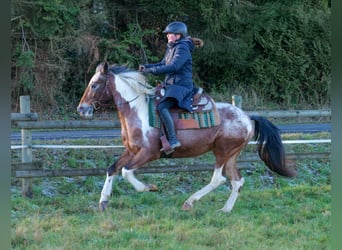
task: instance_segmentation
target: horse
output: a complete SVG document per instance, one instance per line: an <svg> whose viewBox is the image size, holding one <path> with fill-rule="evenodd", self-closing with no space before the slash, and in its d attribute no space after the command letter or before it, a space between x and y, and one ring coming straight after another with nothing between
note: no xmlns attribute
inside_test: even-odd
<svg viewBox="0 0 342 250"><path fill-rule="evenodd" d="M164 153L160 150L162 146L160 138L161 129L149 125L148 97L155 96L156 88L149 84L145 75L138 71L130 69L126 66L110 65L106 62L98 65L83 94L78 105L77 110L82 118L91 118L96 110L113 102L116 107L121 126L121 137L125 150L115 162L108 167L99 202L100 211L106 211L111 196L114 176L121 172L124 179L133 185L136 191L141 192L158 190L155 185L143 183L134 176L134 171L149 162L165 157ZM201 189L190 196L182 206L181 210L191 210L195 201L199 200L219 186L226 182L228 176L231 187L231 193L221 211L230 212L233 208L241 188L245 182L237 166L237 158L242 150L253 137L257 142L257 148L259 156L269 169L278 174L285 177L293 177L297 174L294 168L287 165L284 146L282 142L278 128L266 118L261 116L249 116L241 109L230 103L213 103L218 112L220 120L219 124L211 127L181 130L177 128L177 137L181 143L181 147L177 148L168 158L186 158L198 156L210 151L216 156L211 181Z"/></svg>

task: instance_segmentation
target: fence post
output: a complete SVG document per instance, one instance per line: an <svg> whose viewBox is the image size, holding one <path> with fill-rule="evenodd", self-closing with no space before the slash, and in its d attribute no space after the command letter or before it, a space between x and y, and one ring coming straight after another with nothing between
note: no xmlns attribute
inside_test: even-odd
<svg viewBox="0 0 342 250"><path fill-rule="evenodd" d="M241 109L242 107L242 96L238 95L233 95L232 98L232 103L235 107L236 106Z"/></svg>
<svg viewBox="0 0 342 250"><path fill-rule="evenodd" d="M22 148L22 162L25 163L32 162L32 149L31 145L32 143L32 139L31 130L27 129L21 129L21 136L22 146L28 146ZM32 190L32 180L29 178L23 178L22 181L22 196L32 198L33 195ZM30 103L30 96L20 96L20 113L29 113L31 112Z"/></svg>

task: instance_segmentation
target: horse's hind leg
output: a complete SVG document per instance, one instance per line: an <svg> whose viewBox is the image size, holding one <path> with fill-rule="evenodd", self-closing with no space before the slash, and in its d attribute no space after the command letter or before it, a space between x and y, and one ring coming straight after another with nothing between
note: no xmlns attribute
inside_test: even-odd
<svg viewBox="0 0 342 250"><path fill-rule="evenodd" d="M244 179L245 178L241 177L239 169L237 169L236 164L236 162L238 154L235 155L235 156L229 159L225 166L225 173L229 178L231 182L231 184L232 190L230 195L229 198L224 206L221 210L221 211L226 212L230 212L233 208L236 201L238 197L239 192L244 183Z"/></svg>
<svg viewBox="0 0 342 250"><path fill-rule="evenodd" d="M182 210L188 210L192 209L193 205L193 202L196 201L200 200L202 197L209 193L216 188L222 184L226 181L226 178L223 176L222 175L223 166L219 167L215 167L215 169L211 180L209 184L204 187L203 188L192 195L186 200L182 207Z"/></svg>

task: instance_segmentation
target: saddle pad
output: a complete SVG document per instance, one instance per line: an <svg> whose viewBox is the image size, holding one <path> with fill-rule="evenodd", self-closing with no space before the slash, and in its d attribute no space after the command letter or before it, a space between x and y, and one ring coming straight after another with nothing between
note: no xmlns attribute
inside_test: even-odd
<svg viewBox="0 0 342 250"><path fill-rule="evenodd" d="M186 119L192 120L196 120L199 128L207 128L219 125L220 121L218 113L216 109L212 110L207 111L190 113L185 111L181 113L173 113L172 115L177 125L177 120L181 119L188 120ZM159 116L157 113L155 102L155 97L153 96L149 96L148 98L149 116L149 122L150 126L158 128L160 128L161 124Z"/></svg>

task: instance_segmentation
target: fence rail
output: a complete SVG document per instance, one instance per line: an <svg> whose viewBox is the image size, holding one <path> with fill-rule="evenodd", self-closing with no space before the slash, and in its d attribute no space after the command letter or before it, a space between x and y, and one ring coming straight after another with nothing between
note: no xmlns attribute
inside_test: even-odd
<svg viewBox="0 0 342 250"><path fill-rule="evenodd" d="M75 176L92 176L105 175L107 169L103 168L101 169L97 168L85 169L55 169L51 170L47 169L42 169L43 165L41 162L36 162L31 165L27 164L19 164L15 167L13 175L18 178L27 178L50 177ZM211 164L196 163L195 165L184 164L180 166L178 165L173 166L161 165L148 164L144 167L136 170L136 174L157 173L182 172L213 171L213 165ZM287 159L290 160L317 159L326 159L330 158L330 153L326 152L317 152L313 153L291 153L287 154ZM261 162L261 160L258 156L254 154L250 154L245 156L237 161L239 169L254 169L254 165L250 162Z"/></svg>
<svg viewBox="0 0 342 250"><path fill-rule="evenodd" d="M117 120L83 120L61 121L37 121L37 114L33 113L19 115L15 115L15 113L12 113L11 116L12 121L17 121L17 126L21 129L68 129L91 128L106 128L111 129L116 128L120 128L120 122ZM283 110L281 111L245 111L249 115L258 115L266 117L282 118L297 117L331 117L331 110L297 110L291 111Z"/></svg>
<svg viewBox="0 0 342 250"><path fill-rule="evenodd" d="M122 148L122 145L109 146L93 145L33 145L31 131L35 129L78 129L107 128L109 129L120 128L120 123L116 120L106 120L96 121L92 120L66 121L38 121L38 114L30 112L30 100L29 96L20 96L20 113L11 113L11 121L14 121L21 130L21 145L11 145L11 149L21 149L22 153L22 158L20 163L12 163L12 175L18 178L22 178L22 192L23 196L32 197L32 187L31 178L44 177L73 176L89 176L104 175L107 169L57 169L53 170L43 169L42 162L32 162L32 149L47 148ZM331 110L295 110L293 111L254 111L246 112L250 115L258 115L266 117L272 117L276 118L283 117L331 117ZM205 164L196 164L196 166L186 164L182 166L158 166L148 165L145 167L137 170L137 173L159 173L174 172L197 171L203 171L212 170L212 166ZM330 152L316 153L308 152L310 153L295 153L287 154L287 159L297 160L310 158L315 159L326 159L330 158ZM259 157L255 155L241 157L238 161L238 168L253 168L252 162L260 161ZM283 141L283 143L331 143L330 139L324 140L299 140ZM249 144L255 144L252 140Z"/></svg>

